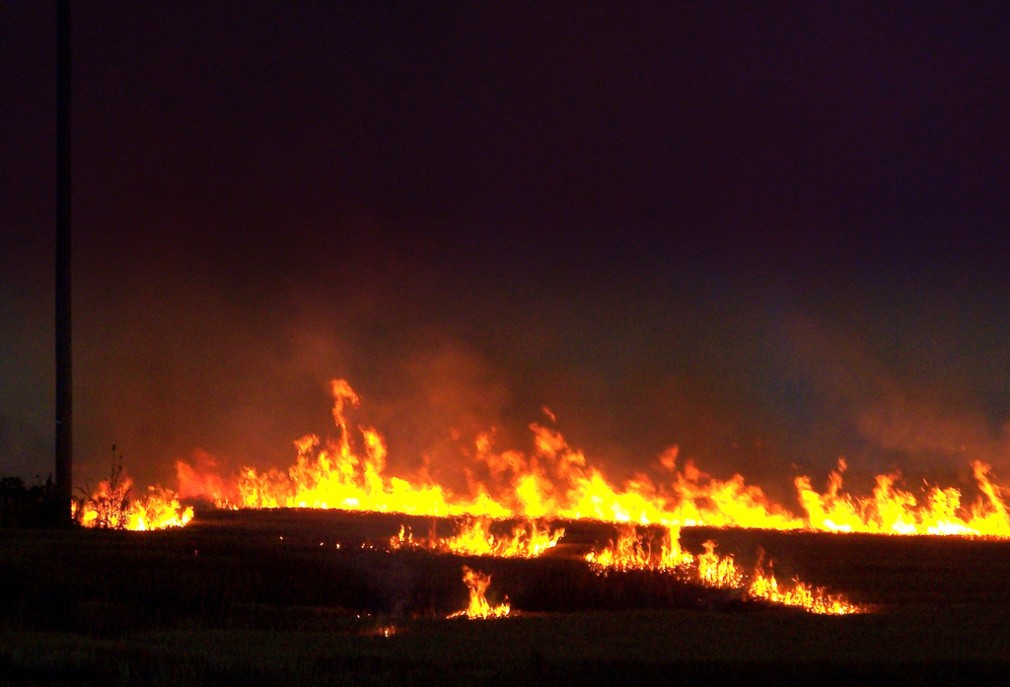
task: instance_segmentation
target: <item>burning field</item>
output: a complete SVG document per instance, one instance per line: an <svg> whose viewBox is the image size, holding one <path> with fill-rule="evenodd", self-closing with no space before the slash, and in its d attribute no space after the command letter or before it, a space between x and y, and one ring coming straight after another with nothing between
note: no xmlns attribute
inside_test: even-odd
<svg viewBox="0 0 1010 687"><path fill-rule="evenodd" d="M0 2L3 70L0 217L0 685L433 685L1010 684L1010 194L1010 2L662 2L658 3L90 2Z"/></svg>
<svg viewBox="0 0 1010 687"><path fill-rule="evenodd" d="M177 461L178 489L153 487L134 497L129 479L118 474L101 484L95 493L75 504L75 517L84 526L136 530L183 526L193 517L193 509L181 503L196 498L219 509L314 508L439 517L475 517L501 520L519 519L535 530L535 521L570 520L678 528L691 526L903 535L941 535L1010 538L1010 517L1004 497L1006 489L995 482L986 463L971 462L976 496L968 502L958 487L926 486L917 494L900 487L900 473L878 475L870 495L851 494L844 489L845 459L829 474L824 491L815 490L810 476L795 476L794 485L801 515L767 497L759 486L748 484L743 474L719 480L689 461L679 466L676 445L663 453L656 462L654 474L639 474L621 483L611 479L552 427L532 422L532 452L496 448L493 431L477 436L461 458L466 490L453 491L431 476L427 462L415 475L393 475L387 468L387 447L379 430L369 427L352 428L347 414L361 402L347 380L331 381L336 438L324 440L309 434L296 441L297 458L288 470L244 468L236 475L219 474L213 467ZM545 417L554 422L553 413L544 408Z"/></svg>
<svg viewBox="0 0 1010 687"><path fill-rule="evenodd" d="M566 521L534 534L524 523L308 509L215 510L197 516L185 527L145 533L103 529L48 533L2 531L0 572L7 595L0 619L0 672L9 684L597 684L628 680L655 684L742 683L861 684L878 682L1004 684L1010 673L1010 541L983 538L919 537L691 527L681 528L674 557L669 528L637 527L629 545L627 527L592 521ZM518 550L477 551L463 542L481 532L481 542Z"/></svg>
<svg viewBox="0 0 1010 687"><path fill-rule="evenodd" d="M1010 673L1010 536L1005 490L982 463L972 465L975 493L930 485L913 494L896 474L880 475L866 497L845 491L842 461L819 492L806 475L794 478L799 515L738 475L719 480L668 451L658 459L655 473L615 483L550 426L532 424L533 451L497 450L491 434L476 437L463 473L467 491L452 491L424 472L401 477L387 469L386 446L378 430L352 427L348 415L360 401L347 381L333 381L335 438L305 437L297 442L297 460L288 471L244 469L235 477L180 461L177 489L153 488L138 494L120 473L74 507L82 529L40 537L4 532L2 574L11 601L4 608L0 670L17 682L158 684L215 683L380 684L389 683L579 683L630 679L663 683L800 681L820 684L883 681L1003 683Z"/></svg>

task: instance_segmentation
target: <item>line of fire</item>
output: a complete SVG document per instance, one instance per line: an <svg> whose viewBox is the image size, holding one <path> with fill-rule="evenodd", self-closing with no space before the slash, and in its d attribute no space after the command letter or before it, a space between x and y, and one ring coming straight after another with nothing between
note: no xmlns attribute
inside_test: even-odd
<svg viewBox="0 0 1010 687"><path fill-rule="evenodd" d="M528 559L559 554L568 532L582 523L595 523L605 533L567 552L602 577L636 571L662 574L675 583L733 591L739 599L799 608L821 614L852 614L871 610L837 593L797 579L776 579L773 556L760 555L752 566L739 565L733 552L720 547L718 533L738 530L829 533L835 536L872 535L1010 539L1005 487L998 484L985 463L971 464L978 496L968 503L956 487L927 486L917 494L902 488L899 474L877 475L872 493L862 496L845 491L843 460L830 474L823 492L815 489L809 476L796 476L793 486L804 513L795 514L738 475L718 480L689 461L679 466L675 447L658 458L654 472L620 484L610 479L549 423L531 423L532 451L496 448L492 432L475 437L469 457L467 493L454 492L425 475L392 475L387 466L387 446L380 431L370 427L354 428L348 416L361 401L346 379L331 381L335 433L330 439L308 434L295 442L297 457L289 469L261 471L247 466L233 476L182 460L176 464L177 488L158 486L136 491L129 477L119 472L99 484L93 494L72 503L74 521L86 527L147 531L188 526L202 509L221 511L289 509L335 510L431 519L427 533L403 524L387 534L358 544L394 554L413 550L486 559ZM464 565L461 575L470 595L470 605L450 617L485 618L502 617L513 611L506 599L494 605L484 595L493 586L490 574ZM702 528L716 534L691 548L682 542L683 532Z"/></svg>

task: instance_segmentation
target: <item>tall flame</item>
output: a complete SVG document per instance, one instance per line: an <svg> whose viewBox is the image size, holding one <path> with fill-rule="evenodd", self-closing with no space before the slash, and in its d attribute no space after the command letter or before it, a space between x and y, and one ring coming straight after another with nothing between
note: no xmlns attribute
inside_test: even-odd
<svg viewBox="0 0 1010 687"><path fill-rule="evenodd" d="M703 543L704 552L698 555L696 560L697 578L703 585L718 588L735 588L739 586L742 580L743 576L736 566L733 556L721 556L715 553L716 544L712 539Z"/></svg>
<svg viewBox="0 0 1010 687"><path fill-rule="evenodd" d="M598 571L617 570L655 570L670 571L691 565L693 557L681 549L679 539L680 527L675 525L668 526L658 544L654 548L652 540L640 535L634 526L624 524L619 526L617 539L610 542L607 547L600 551L591 551L586 558L590 565Z"/></svg>
<svg viewBox="0 0 1010 687"><path fill-rule="evenodd" d="M829 474L827 490L822 494L813 490L808 476L796 477L795 484L802 504L807 514L807 522L810 529L838 532L857 532L895 534L966 535L1010 538L1010 520L1000 487L993 482L989 466L978 461L971 463L974 478L983 497L966 509L961 504L961 492L955 488L930 487L920 502L912 493L895 487L899 477L898 473L877 475L871 497L857 497L842 492L843 474L847 466L845 460L839 460L837 468Z"/></svg>
<svg viewBox="0 0 1010 687"><path fill-rule="evenodd" d="M492 606L485 597L485 593L491 582L491 576L463 565L463 581L469 592L469 603L467 608L450 614L447 618L465 617L469 619L483 619L504 617L510 614L511 608L507 596L502 604Z"/></svg>
<svg viewBox="0 0 1010 687"><path fill-rule="evenodd" d="M311 434L296 442L297 460L287 472L243 468L229 498L217 498L217 505L256 508L289 507L337 508L436 516L477 516L500 519L589 519L615 523L758 528L782 530L807 529L832 532L851 531L895 534L947 534L1010 537L1010 517L1004 499L1005 489L994 483L988 465L972 463L974 477L982 496L968 508L961 504L961 492L955 488L930 488L922 499L897 487L898 474L880 475L871 497L859 497L843 492L844 460L829 476L826 492L818 494L807 475L794 479L803 517L770 500L758 486L748 484L741 474L723 480L707 474L688 461L679 470L674 449L659 458L660 476L638 475L623 484L612 481L555 429L532 422L532 452L494 450L491 433L478 436L474 444L473 470L487 475L485 480L472 479L470 495L457 494L423 476L412 479L387 475L385 442L378 430L360 428L361 448L355 447L345 412L361 402L346 380L332 381L337 438L325 442ZM188 487L207 481L182 462L178 474Z"/></svg>
<svg viewBox="0 0 1010 687"><path fill-rule="evenodd" d="M641 525L738 527L782 530L809 529L818 531L1010 537L1010 516L1006 503L1007 489L995 483L988 464L971 463L980 497L966 506L960 489L932 487L919 497L899 487L899 474L879 475L871 496L856 496L843 491L844 460L829 476L825 493L816 492L808 475L796 477L795 484L802 517L774 502L738 473L724 480L707 474L688 461L679 468L675 448L661 455L656 475L641 474L622 483L610 479L556 430L537 423L531 424L532 450L528 453L516 450L496 451L490 433L477 436L467 473L472 477L468 493L455 493L423 473L399 477L388 472L385 440L375 428L362 427L353 432L346 417L349 410L359 405L361 400L345 379L331 381L336 437L324 440L310 433L295 442L297 458L288 470L243 468L233 480L182 461L176 463L180 494L206 497L222 508L326 508L421 515L525 520L584 519ZM153 518L149 511L121 526L154 527L180 523L188 519L175 494L160 489L165 513ZM87 524L109 524L100 514L86 515L80 519ZM106 498L99 492L92 501Z"/></svg>

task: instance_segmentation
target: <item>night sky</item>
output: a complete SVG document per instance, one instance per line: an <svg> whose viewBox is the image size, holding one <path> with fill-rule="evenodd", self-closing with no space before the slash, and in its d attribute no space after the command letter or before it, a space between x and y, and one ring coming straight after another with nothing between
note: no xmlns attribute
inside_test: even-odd
<svg viewBox="0 0 1010 687"><path fill-rule="evenodd" d="M478 431L496 427L498 447L529 449L528 426L551 408L570 443L619 478L648 468L667 445L721 477L737 470L774 493L801 471L819 479L844 455L855 477L898 467L911 479L964 480L974 457L990 461L1004 482L1010 475L1010 4L1003 2L524 3L412 5L367 3L77 2L73 16L73 231L75 458L80 485L107 473L113 443L138 481L172 483L174 460L205 450L226 469L290 465L296 437L330 430L328 379L345 376L363 397L354 422L375 425L388 437L394 472L448 462ZM55 10L50 3L0 2L0 473L43 478L52 469L54 376Z"/></svg>

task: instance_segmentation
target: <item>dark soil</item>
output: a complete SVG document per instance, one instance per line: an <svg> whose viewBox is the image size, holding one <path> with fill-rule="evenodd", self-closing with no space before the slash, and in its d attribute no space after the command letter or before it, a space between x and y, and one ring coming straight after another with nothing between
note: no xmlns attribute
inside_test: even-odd
<svg viewBox="0 0 1010 687"><path fill-rule="evenodd" d="M906 538L686 528L681 543L694 553L710 538L745 567L752 565L763 547L781 581L796 576L867 605L873 612L850 617L821 617L751 602L735 592L704 589L667 574L638 572L598 575L587 568L580 556L615 535L611 525L570 522L561 545L537 560L482 559L411 550L388 553L383 544L405 523L421 536L433 525L429 519L314 511L214 512L181 530L149 533L98 531L0 530L0 684L636 684L870 684L1006 684L1010 678L1010 542L937 538ZM497 621L444 620L445 615L466 605L467 591L460 578L463 564L493 575L488 598L495 603L507 595L517 615ZM433 526L446 535L453 523L439 520Z"/></svg>

